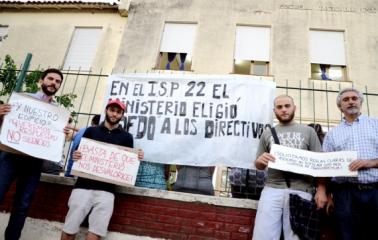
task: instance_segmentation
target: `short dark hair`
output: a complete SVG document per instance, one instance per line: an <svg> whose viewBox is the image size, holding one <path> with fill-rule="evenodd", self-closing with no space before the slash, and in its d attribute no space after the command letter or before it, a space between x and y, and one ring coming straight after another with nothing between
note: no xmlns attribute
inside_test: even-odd
<svg viewBox="0 0 378 240"><path fill-rule="evenodd" d="M91 121L91 123L95 125L99 125L100 117L100 115L96 114L98 115L94 115Z"/></svg>
<svg viewBox="0 0 378 240"><path fill-rule="evenodd" d="M325 133L324 133L321 125L317 123L312 123L308 124L308 126L313 128L315 131L322 145L325 135Z"/></svg>
<svg viewBox="0 0 378 240"><path fill-rule="evenodd" d="M52 68L48 68L50 69L46 69L41 75L41 79L43 80L49 73L54 73L58 74L61 78L62 82L63 80L63 76L62 72L58 69Z"/></svg>

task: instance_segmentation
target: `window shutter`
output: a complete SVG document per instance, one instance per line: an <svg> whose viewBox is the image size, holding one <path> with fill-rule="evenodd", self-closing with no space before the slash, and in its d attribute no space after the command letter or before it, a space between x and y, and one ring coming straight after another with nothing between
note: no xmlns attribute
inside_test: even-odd
<svg viewBox="0 0 378 240"><path fill-rule="evenodd" d="M237 26L236 30L235 53L235 60L249 60L269 62L270 50L270 28L264 27L241 26Z"/></svg>
<svg viewBox="0 0 378 240"><path fill-rule="evenodd" d="M165 52L186 53L191 56L194 43L195 36L196 30L196 24L184 24L166 23L164 29L163 35L161 43L160 52Z"/></svg>
<svg viewBox="0 0 378 240"><path fill-rule="evenodd" d="M310 49L310 59L311 63L320 64L325 64L346 66L345 48L344 41L344 32L329 31L325 31L311 30L310 33L310 41L309 45Z"/></svg>
<svg viewBox="0 0 378 240"><path fill-rule="evenodd" d="M66 58L64 65L64 69L78 70L82 70L86 71L90 70L91 65L95 56L99 41L102 29L100 28L75 28L75 29L70 45Z"/></svg>

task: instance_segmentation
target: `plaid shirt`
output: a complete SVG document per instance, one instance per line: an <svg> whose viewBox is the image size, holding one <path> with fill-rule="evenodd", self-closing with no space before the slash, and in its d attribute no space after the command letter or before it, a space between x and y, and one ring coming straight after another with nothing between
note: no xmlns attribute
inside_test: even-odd
<svg viewBox="0 0 378 240"><path fill-rule="evenodd" d="M26 93L27 95L39 100L44 101L48 98L47 95L46 95L41 91L37 91L39 92L31 93ZM57 104L51 97L51 100L47 102L54 105L57 106Z"/></svg>
<svg viewBox="0 0 378 240"><path fill-rule="evenodd" d="M330 130L324 139L323 148L324 152L343 151L357 151L357 159L368 160L378 159L378 120L361 114L353 123L348 123L344 118L338 126ZM358 183L378 183L378 168L370 168L368 169L358 170L358 178L346 177L334 177L332 180L339 183L347 182Z"/></svg>

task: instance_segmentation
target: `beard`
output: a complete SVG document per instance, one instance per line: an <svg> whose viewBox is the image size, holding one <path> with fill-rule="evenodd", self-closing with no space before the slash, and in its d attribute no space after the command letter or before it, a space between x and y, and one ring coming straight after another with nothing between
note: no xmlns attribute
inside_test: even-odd
<svg viewBox="0 0 378 240"><path fill-rule="evenodd" d="M117 124L121 121L122 117L118 119L117 119L114 121L112 121L110 117L109 118L108 114L106 114L105 119L111 126L113 126Z"/></svg>
<svg viewBox="0 0 378 240"><path fill-rule="evenodd" d="M280 123L286 124L292 121L294 117L295 113L294 112L292 113L287 117L289 118L282 118L276 114L276 118L278 119Z"/></svg>
<svg viewBox="0 0 378 240"><path fill-rule="evenodd" d="M350 107L346 109L345 108L345 112L349 115L354 115L359 113L360 111L358 107Z"/></svg>
<svg viewBox="0 0 378 240"><path fill-rule="evenodd" d="M57 91L58 90L54 87L55 90L53 91L51 91L47 88L52 87L54 86L49 85L51 86L45 85L47 84L42 84L41 86L42 90L44 93L45 94L48 96L53 96Z"/></svg>

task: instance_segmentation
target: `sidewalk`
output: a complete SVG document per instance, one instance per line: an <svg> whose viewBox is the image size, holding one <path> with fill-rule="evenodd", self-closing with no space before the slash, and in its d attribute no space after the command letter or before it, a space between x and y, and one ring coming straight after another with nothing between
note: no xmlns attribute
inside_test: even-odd
<svg viewBox="0 0 378 240"><path fill-rule="evenodd" d="M40 240L59 240L60 238L62 226L64 224L57 222L53 222L45 220L27 218L24 229L22 233L21 240L33 240L37 239ZM109 232L107 237L103 240L156 240L159 238L154 238L137 236L113 232ZM9 213L0 212L0 240L4 240L4 233L9 217ZM86 229L82 229L78 235L76 239L79 240L84 240L85 238Z"/></svg>

